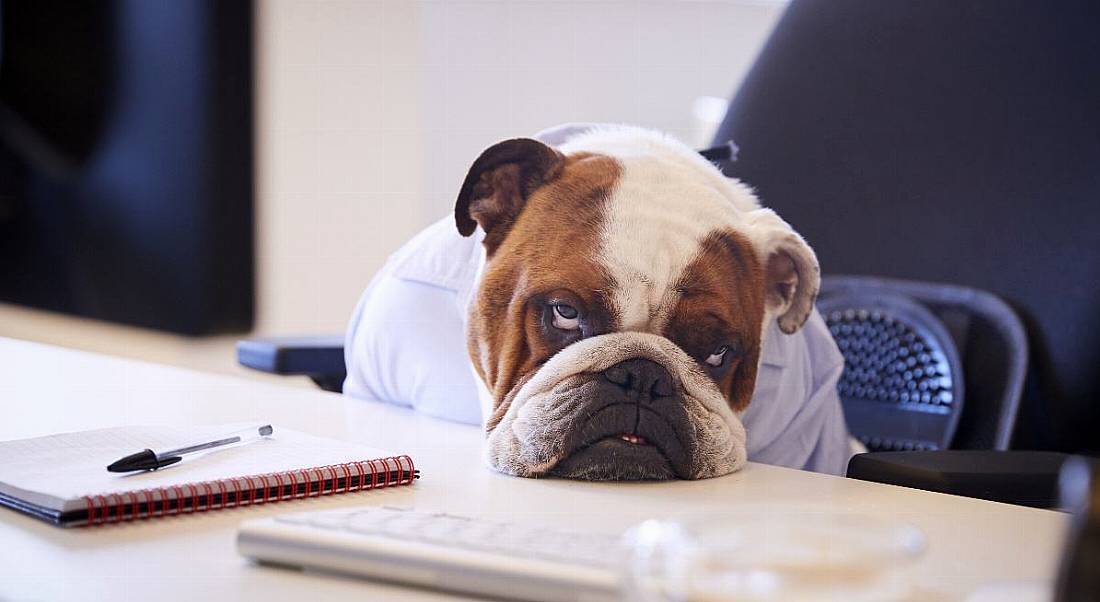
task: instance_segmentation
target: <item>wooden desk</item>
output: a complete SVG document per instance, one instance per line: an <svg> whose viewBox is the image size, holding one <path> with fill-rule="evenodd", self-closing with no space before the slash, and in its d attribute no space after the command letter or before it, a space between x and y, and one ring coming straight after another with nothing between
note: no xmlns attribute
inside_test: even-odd
<svg viewBox="0 0 1100 602"><path fill-rule="evenodd" d="M493 518L616 531L649 517L661 517L684 511L717 512L748 503L808 502L855 511L893 514L919 526L928 536L929 550L915 568L924 599L959 600L989 581L1052 579L1067 521L1062 514L754 464L736 474L706 481L629 484L519 479L493 473L482 464L480 429L435 420L395 407L346 399L340 395L188 371L0 338L0 440L128 424L194 424L262 420L319 435L352 440L413 456L424 476L415 486L96 528L63 530L0 508L0 600L299 600L346 599L424 600L440 598L437 594L349 579L255 566L236 555L234 530L241 520L286 512L369 504L398 504L426 510L485 515Z"/></svg>

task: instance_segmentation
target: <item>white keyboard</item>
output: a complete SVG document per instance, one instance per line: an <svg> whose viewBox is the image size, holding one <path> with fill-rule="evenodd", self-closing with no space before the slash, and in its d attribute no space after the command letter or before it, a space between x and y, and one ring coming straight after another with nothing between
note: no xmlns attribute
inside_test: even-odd
<svg viewBox="0 0 1100 602"><path fill-rule="evenodd" d="M619 599L619 572L624 554L617 536L526 526L442 513L430 513L383 506L294 514L243 522L238 534L238 551L244 556L265 562L324 570L449 591L537 602L601 602Z"/></svg>

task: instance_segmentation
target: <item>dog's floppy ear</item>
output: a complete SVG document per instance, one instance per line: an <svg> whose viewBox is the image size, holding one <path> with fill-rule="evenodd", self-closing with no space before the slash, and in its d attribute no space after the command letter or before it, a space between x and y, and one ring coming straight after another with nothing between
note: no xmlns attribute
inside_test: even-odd
<svg viewBox="0 0 1100 602"><path fill-rule="evenodd" d="M805 322L813 310L820 285L820 270L816 256L800 235L770 209L758 209L748 213L754 237L764 267L766 308L776 317L780 330L788 335L796 332Z"/></svg>
<svg viewBox="0 0 1100 602"><path fill-rule="evenodd" d="M486 233L485 246L490 253L500 244L521 212L528 197L537 188L558 176L564 164L564 156L557 150L534 139L518 138L498 143L485 150L473 163L462 185L455 207L455 219L459 234L469 237L479 224Z"/></svg>

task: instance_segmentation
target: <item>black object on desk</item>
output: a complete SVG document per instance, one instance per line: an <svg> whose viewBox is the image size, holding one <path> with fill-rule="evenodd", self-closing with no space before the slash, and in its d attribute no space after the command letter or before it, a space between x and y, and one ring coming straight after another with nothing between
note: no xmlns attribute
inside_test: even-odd
<svg viewBox="0 0 1100 602"><path fill-rule="evenodd" d="M1055 590L1055 602L1077 602L1094 601L1100 598L1100 464L1075 456L1066 462L1061 474L1060 483L1061 506L1073 513L1071 524Z"/></svg>
<svg viewBox="0 0 1100 602"><path fill-rule="evenodd" d="M1055 508L1059 505L1058 484L1059 472L1069 455L1055 452L1031 451L948 450L931 452L881 452L855 455L848 464L847 477L1020 505L1044 508Z"/></svg>
<svg viewBox="0 0 1100 602"><path fill-rule="evenodd" d="M244 366L264 372L282 375L307 375L323 390L340 393L346 374L344 359L344 339L342 335L330 336L298 337L276 337L242 340L237 343L238 361Z"/></svg>
<svg viewBox="0 0 1100 602"><path fill-rule="evenodd" d="M39 0L31 2L0 2L0 258L0 301L196 336L252 330L254 312L253 125L253 11L252 2L122 0L74 3L61 0Z"/></svg>

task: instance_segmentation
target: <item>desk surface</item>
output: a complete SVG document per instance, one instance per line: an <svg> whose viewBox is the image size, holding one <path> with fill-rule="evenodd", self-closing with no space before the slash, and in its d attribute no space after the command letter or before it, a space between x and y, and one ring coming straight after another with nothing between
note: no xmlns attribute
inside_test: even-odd
<svg viewBox="0 0 1100 602"><path fill-rule="evenodd" d="M435 600L435 594L349 579L255 566L236 555L234 530L241 520L287 512L370 504L386 504L602 530L622 529L643 519L683 512L720 512L740 504L795 502L898 516L919 526L928 536L929 550L914 569L925 599L962 600L977 587L992 581L1052 579L1067 520L1062 514L754 464L733 475L706 481L628 484L519 479L496 474L481 464L479 429L426 418L400 408L351 400L338 395L207 374L0 338L0 440L128 424L192 424L263 420L319 435L347 439L414 456L423 477L415 486L88 529L63 530L1 508L0 516L0 600L148 600L241 599L340 599L344 595L391 600Z"/></svg>

